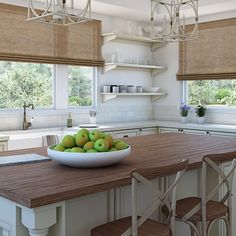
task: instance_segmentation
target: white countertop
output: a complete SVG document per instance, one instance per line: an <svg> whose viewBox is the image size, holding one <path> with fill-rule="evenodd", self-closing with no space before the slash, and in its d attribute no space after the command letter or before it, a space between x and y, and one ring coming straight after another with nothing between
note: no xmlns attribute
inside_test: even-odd
<svg viewBox="0 0 236 236"><path fill-rule="evenodd" d="M162 127L188 129L222 132L232 133L236 133L236 125L209 124L204 124L188 123L184 124L179 122L172 121L147 120L149 121L136 121L116 123L98 124L99 126L95 129L99 129L103 131L116 131L128 129L150 128L153 127ZM81 128L77 127L68 128L64 127L57 127L53 128L45 128L24 130L8 131L4 131L0 132L0 141L6 141L10 138L10 139L14 139L31 138L37 136L42 136L48 134L56 134L61 133L62 135L65 133L76 132ZM90 128L93 129L95 128Z"/></svg>

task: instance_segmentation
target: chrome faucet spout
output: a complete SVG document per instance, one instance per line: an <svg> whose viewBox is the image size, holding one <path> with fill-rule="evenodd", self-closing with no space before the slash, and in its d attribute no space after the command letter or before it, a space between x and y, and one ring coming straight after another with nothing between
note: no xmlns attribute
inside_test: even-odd
<svg viewBox="0 0 236 236"><path fill-rule="evenodd" d="M32 107L31 108L33 111L34 109L34 105L32 103L27 105L26 104L25 102L23 105L24 112L23 113L23 130L27 130L31 125L32 127L32 122L27 122L26 108Z"/></svg>

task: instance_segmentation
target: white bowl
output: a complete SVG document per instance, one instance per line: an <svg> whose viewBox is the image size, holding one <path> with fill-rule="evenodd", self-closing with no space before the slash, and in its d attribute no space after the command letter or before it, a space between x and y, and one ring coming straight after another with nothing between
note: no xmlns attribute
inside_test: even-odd
<svg viewBox="0 0 236 236"><path fill-rule="evenodd" d="M118 151L108 152L88 153L81 153L65 152L55 151L51 149L51 147L56 145L52 145L47 148L47 150L48 156L62 164L69 166L76 167L87 168L96 167L100 167L112 165L119 162L131 153L131 148L130 146L126 149Z"/></svg>
<svg viewBox="0 0 236 236"><path fill-rule="evenodd" d="M144 87L144 92L153 93L155 93L159 91L160 87L146 87L145 89Z"/></svg>

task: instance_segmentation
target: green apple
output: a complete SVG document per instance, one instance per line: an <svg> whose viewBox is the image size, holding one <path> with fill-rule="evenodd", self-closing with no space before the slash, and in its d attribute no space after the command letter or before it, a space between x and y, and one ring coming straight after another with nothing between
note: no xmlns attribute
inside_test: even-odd
<svg viewBox="0 0 236 236"><path fill-rule="evenodd" d="M53 150L58 151L64 152L65 149L63 145L61 144L59 144L55 146Z"/></svg>
<svg viewBox="0 0 236 236"><path fill-rule="evenodd" d="M89 140L89 138L87 134L85 133L77 133L75 141L77 146L79 147L83 147L85 143L87 143Z"/></svg>
<svg viewBox="0 0 236 236"><path fill-rule="evenodd" d="M100 132L100 138L105 138L106 134L104 132Z"/></svg>
<svg viewBox="0 0 236 236"><path fill-rule="evenodd" d="M85 152L84 149L83 149L79 147L75 147L71 149L71 153L72 152L84 153Z"/></svg>
<svg viewBox="0 0 236 236"><path fill-rule="evenodd" d="M82 129L80 129L77 133L77 134L81 133L85 133L85 134L89 135L89 130L88 130L84 128Z"/></svg>
<svg viewBox="0 0 236 236"><path fill-rule="evenodd" d="M71 152L71 148L67 148L67 150L66 148L64 152Z"/></svg>
<svg viewBox="0 0 236 236"><path fill-rule="evenodd" d="M109 152L117 151L117 149L113 147L109 149Z"/></svg>
<svg viewBox="0 0 236 236"><path fill-rule="evenodd" d="M117 141L114 147L118 150L122 150L128 148L129 145L123 141L119 141L118 143Z"/></svg>
<svg viewBox="0 0 236 236"><path fill-rule="evenodd" d="M109 145L109 147L110 149L113 145L113 139L111 135L109 134L105 134L104 139L108 141Z"/></svg>
<svg viewBox="0 0 236 236"><path fill-rule="evenodd" d="M65 148L73 148L75 145L75 140L73 136L71 135L66 135L63 137L62 144Z"/></svg>
<svg viewBox="0 0 236 236"><path fill-rule="evenodd" d="M101 136L99 131L95 130L94 130L90 132L89 133L89 138L91 141L95 141L99 139Z"/></svg>
<svg viewBox="0 0 236 236"><path fill-rule="evenodd" d="M89 153L98 153L98 151L94 149L90 149L86 152Z"/></svg>
<svg viewBox="0 0 236 236"><path fill-rule="evenodd" d="M122 142L124 141L120 139L116 139L114 140L113 141L113 146L114 148L116 144L121 141Z"/></svg>
<svg viewBox="0 0 236 236"><path fill-rule="evenodd" d="M100 152L107 152L109 150L109 146L108 142L104 139L100 138L101 139L97 139L94 145L95 149Z"/></svg>
<svg viewBox="0 0 236 236"><path fill-rule="evenodd" d="M87 151L91 149L94 149L94 146L95 142L94 141L90 141L86 143L85 143L83 147L84 150Z"/></svg>

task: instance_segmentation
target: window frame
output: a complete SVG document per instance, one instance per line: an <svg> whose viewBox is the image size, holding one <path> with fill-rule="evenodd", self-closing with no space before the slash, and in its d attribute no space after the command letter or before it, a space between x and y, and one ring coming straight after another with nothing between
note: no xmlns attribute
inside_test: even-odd
<svg viewBox="0 0 236 236"><path fill-rule="evenodd" d="M49 114L64 114L68 112L69 111L75 113L87 113L89 110L98 108L97 107L97 86L98 68L96 67L92 67L93 69L92 92L92 105L90 106L84 106L70 107L68 103L68 78L69 74L68 69L68 65L53 64L52 69L52 84L53 82L52 91L52 107L44 108L38 108L35 110L31 111L32 114L42 114L40 115ZM23 106L22 108L18 108L12 109L8 108L4 109L0 109L0 116L5 116L6 114L14 116L15 115L19 115L19 111L23 110Z"/></svg>
<svg viewBox="0 0 236 236"><path fill-rule="evenodd" d="M221 112L225 111L226 112L236 113L236 105L232 106L224 105L206 105L207 109L211 111L217 112L217 111ZM192 108L196 107L196 106L188 104L188 80L182 80L181 83L181 92L182 90L181 96L182 102L189 105Z"/></svg>

